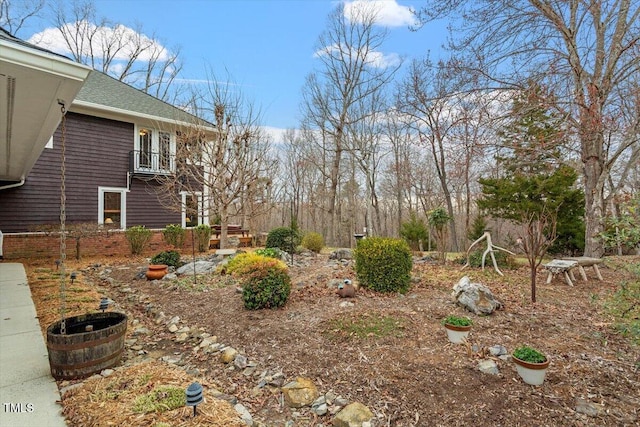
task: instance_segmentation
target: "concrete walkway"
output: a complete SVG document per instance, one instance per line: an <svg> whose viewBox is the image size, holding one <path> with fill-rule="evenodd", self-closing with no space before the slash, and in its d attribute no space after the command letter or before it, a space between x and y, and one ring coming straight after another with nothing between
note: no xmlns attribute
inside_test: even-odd
<svg viewBox="0 0 640 427"><path fill-rule="evenodd" d="M23 264L2 262L0 266L0 406L0 426L6 427L39 426L65 427L66 423L61 413L61 407L57 402L61 398L56 384L50 373L47 348L39 324L27 280Z"/></svg>

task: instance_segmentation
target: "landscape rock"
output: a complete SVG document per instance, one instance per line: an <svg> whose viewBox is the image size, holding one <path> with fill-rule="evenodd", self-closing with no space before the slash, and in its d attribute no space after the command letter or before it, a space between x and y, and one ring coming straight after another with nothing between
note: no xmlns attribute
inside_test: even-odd
<svg viewBox="0 0 640 427"><path fill-rule="evenodd" d="M489 347L488 352L493 356L497 357L501 356L506 355L508 354L508 350L502 345L496 345Z"/></svg>
<svg viewBox="0 0 640 427"><path fill-rule="evenodd" d="M494 360L490 359L485 359L478 362L478 368L481 372L492 375L499 375L500 373L497 363Z"/></svg>
<svg viewBox="0 0 640 427"><path fill-rule="evenodd" d="M341 411L337 413L333 421L333 427L362 427L364 423L369 423L373 417L373 413L364 405L358 402L354 402L344 407Z"/></svg>
<svg viewBox="0 0 640 427"><path fill-rule="evenodd" d="M492 313L496 310L502 308L503 304L495 298L489 288L479 283L471 283L469 276L464 276L453 288L452 296L453 300L470 311L478 315L487 315Z"/></svg>
<svg viewBox="0 0 640 427"><path fill-rule="evenodd" d="M231 347L227 347L221 352L220 357L220 361L227 364L232 362L235 358L238 353L235 349Z"/></svg>
<svg viewBox="0 0 640 427"><path fill-rule="evenodd" d="M311 406L313 411L316 415L321 416L325 415L328 411L328 407L327 402L325 396L320 396L313 402Z"/></svg>
<svg viewBox="0 0 640 427"><path fill-rule="evenodd" d="M246 407L239 403L238 403L233 407L240 416L245 423L250 427L254 425L254 423L251 415L247 409Z"/></svg>
<svg viewBox="0 0 640 427"><path fill-rule="evenodd" d="M347 248L341 248L335 250L330 254L329 259L334 260L349 260L353 259L353 253L351 249Z"/></svg>
<svg viewBox="0 0 640 427"><path fill-rule="evenodd" d="M176 334L175 341L178 342L186 342L189 338L189 334L185 332L177 332Z"/></svg>
<svg viewBox="0 0 640 427"><path fill-rule="evenodd" d="M289 407L298 408L311 405L318 397L319 395L317 388L311 379L303 377L297 377L295 381L290 382L282 387L281 389L284 395L285 402Z"/></svg>
<svg viewBox="0 0 640 427"><path fill-rule="evenodd" d="M575 407L576 412L584 414L591 417L595 417L605 412L604 405L600 404L593 403L581 398L576 398L576 409Z"/></svg>
<svg viewBox="0 0 640 427"><path fill-rule="evenodd" d="M195 274L204 274L213 272L216 269L219 262L199 260L195 262ZM189 263L184 265L176 270L176 273L178 276L188 274L194 274L194 262Z"/></svg>
<svg viewBox="0 0 640 427"><path fill-rule="evenodd" d="M204 338L203 338L199 345L200 348L203 348L211 346L213 344L217 343L217 336L209 336Z"/></svg>
<svg viewBox="0 0 640 427"><path fill-rule="evenodd" d="M235 367L242 370L243 369L247 367L248 362L247 357L241 354L237 354L234 359L234 363L233 361Z"/></svg>

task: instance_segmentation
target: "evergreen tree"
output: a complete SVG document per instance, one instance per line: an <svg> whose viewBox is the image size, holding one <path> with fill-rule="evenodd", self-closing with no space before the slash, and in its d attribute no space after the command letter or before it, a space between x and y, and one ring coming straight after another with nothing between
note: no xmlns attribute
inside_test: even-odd
<svg viewBox="0 0 640 427"><path fill-rule="evenodd" d="M501 133L504 149L498 160L504 167L503 177L488 179L480 179L483 195L478 201L478 207L496 217L509 220L522 227L521 241L529 262L530 269L532 302L536 302L536 272L544 256L558 236L558 231L566 232L582 224L583 206L583 195L581 190L574 188L577 177L576 171L560 161L564 139L564 133L561 129L561 122L547 110L543 104L539 102L539 93L542 89L536 85L531 85L530 89L516 98L513 103L512 114L513 120Z"/></svg>

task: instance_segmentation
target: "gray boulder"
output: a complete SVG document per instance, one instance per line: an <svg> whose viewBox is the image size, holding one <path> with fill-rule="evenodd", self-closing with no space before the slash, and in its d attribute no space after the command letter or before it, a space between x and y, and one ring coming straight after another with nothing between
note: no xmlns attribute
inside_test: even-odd
<svg viewBox="0 0 640 427"><path fill-rule="evenodd" d="M214 272L219 262L205 261L200 260L195 262L195 274L204 274ZM184 265L177 269L176 272L178 276L186 274L194 274L194 262L189 263Z"/></svg>
<svg viewBox="0 0 640 427"><path fill-rule="evenodd" d="M478 315L487 315L492 313L496 310L502 308L503 304L495 298L489 288L479 283L471 283L469 277L465 276L453 287L452 298L454 301L468 310Z"/></svg>
<svg viewBox="0 0 640 427"><path fill-rule="evenodd" d="M351 249L347 248L342 248L335 250L330 254L329 259L336 260L349 260L353 259L353 253Z"/></svg>

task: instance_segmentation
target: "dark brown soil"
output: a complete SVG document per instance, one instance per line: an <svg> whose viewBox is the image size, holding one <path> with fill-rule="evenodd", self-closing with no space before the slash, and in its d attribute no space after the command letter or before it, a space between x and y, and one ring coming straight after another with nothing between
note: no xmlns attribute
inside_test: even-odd
<svg viewBox="0 0 640 427"><path fill-rule="evenodd" d="M604 281L600 283L590 271L588 283L579 279L573 288L558 279L546 286L544 271L538 272L538 303L531 303L528 267L504 271L504 278L489 270L468 269L461 271L459 265L415 264L413 274L415 283L406 295L383 295L360 289L351 306L340 306L345 301L326 285L333 279L355 278L352 265L332 265L326 255L305 259L307 266L290 268L293 289L287 305L277 310L246 311L234 282L224 275L210 279L216 286L195 289L165 281L135 280L135 274L147 267L145 261L117 260L84 270L84 278L109 297L136 322L130 329L143 326L153 332L145 338L137 337L149 356L181 355L184 366L235 397L249 409L254 419L268 426L282 426L287 420L296 419L295 426L330 425L331 416L317 417L308 409L293 410L281 404L278 389L256 388L260 372L283 372L287 381L299 376L312 378L322 394L331 391L344 398L366 404L377 416L376 426L631 426L640 424L640 349L617 332L603 305L623 281L632 279L619 263L640 261L637 257L612 261L601 269ZM478 371L478 360L489 358L486 348L500 343L510 350L523 343L539 348L552 359L545 383L539 387L528 386L519 379L512 362L495 358L501 374L495 376ZM232 346L258 364L255 377L218 362L218 355L192 351L198 340L177 344L165 324L153 322L159 311L168 317L179 316L182 324L217 336L218 342ZM504 309L486 317L476 316L450 302L451 287L464 275L487 285L504 304ZM467 315L475 321L468 345L450 345L440 320L450 314ZM395 326L389 335L360 337L342 327L351 321L389 317ZM128 351L130 363L136 353Z"/></svg>

